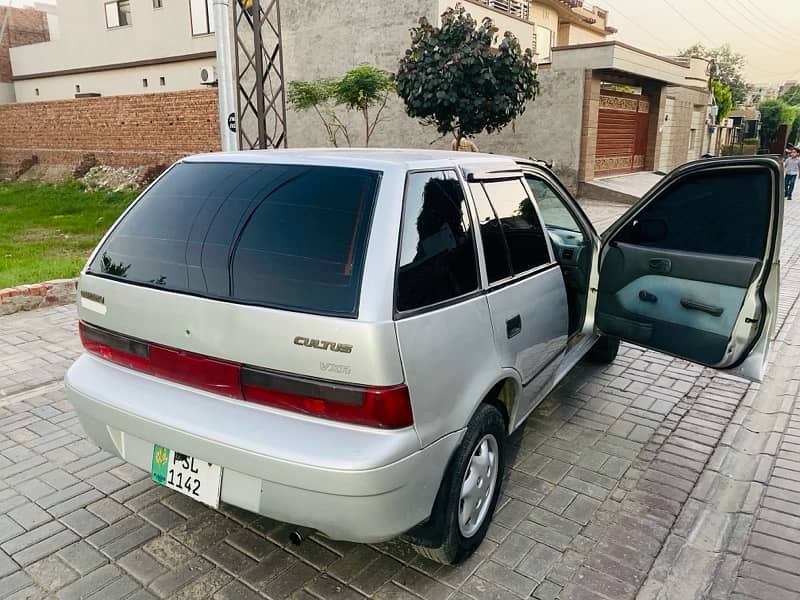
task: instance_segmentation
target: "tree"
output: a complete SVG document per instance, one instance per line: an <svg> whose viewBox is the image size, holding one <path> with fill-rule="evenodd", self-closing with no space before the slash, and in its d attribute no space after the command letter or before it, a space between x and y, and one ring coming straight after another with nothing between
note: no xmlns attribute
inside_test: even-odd
<svg viewBox="0 0 800 600"><path fill-rule="evenodd" d="M759 105L759 109L761 117L761 143L764 148L774 141L779 128L783 125L791 126L797 115L798 110L787 104L781 99L765 100Z"/></svg>
<svg viewBox="0 0 800 600"><path fill-rule="evenodd" d="M325 128L329 141L334 147L338 147L338 141L339 133L343 135L349 147L350 137L347 128L338 117L332 104L335 95L336 79L320 79L313 81L303 81L299 80L289 82L287 96L295 111L299 112L313 109L319 117Z"/></svg>
<svg viewBox="0 0 800 600"><path fill-rule="evenodd" d="M716 48L707 48L700 44L695 45L681 52L680 57L697 57L714 60L717 68L716 79L731 89L733 105L738 106L744 103L752 86L745 81L743 71L746 61L744 56L733 51L728 43Z"/></svg>
<svg viewBox="0 0 800 600"><path fill-rule="evenodd" d="M715 80L712 83L715 101L718 107L718 111L716 119L716 123L721 124L731 111L733 103L731 89L720 82Z"/></svg>
<svg viewBox="0 0 800 600"><path fill-rule="evenodd" d="M800 110L798 113L793 122L790 131L789 138L789 142L795 145L800 144Z"/></svg>
<svg viewBox="0 0 800 600"><path fill-rule="evenodd" d="M792 85L780 98L788 104L793 105L800 105L800 85Z"/></svg>
<svg viewBox="0 0 800 600"><path fill-rule="evenodd" d="M361 65L351 70L335 83L334 94L337 103L342 105L351 110L356 110L360 112L364 121L365 133L365 146L369 146L370 140L377 126L382 120L382 116L390 95L395 89L395 84L391 75L385 71L369 65ZM370 108L378 105L378 109L371 121L370 114Z"/></svg>
<svg viewBox="0 0 800 600"><path fill-rule="evenodd" d="M497 48L492 48L498 29L489 18L484 20L479 27L461 4L442 13L442 27L433 27L425 17L420 18L419 25L411 30L412 43L401 60L396 79L398 93L405 103L408 115L436 128L443 135L453 135L459 148L463 137L471 137L483 131L491 133L502 129L524 112L526 102L534 99L538 89L536 69L530 48L523 52L517 39L509 32L505 33Z"/></svg>
<svg viewBox="0 0 800 600"><path fill-rule="evenodd" d="M379 123L383 121L382 114L394 89L394 83L390 74L375 67L367 65L360 65L339 78L325 78L312 81L291 81L288 86L288 99L296 111L314 110L322 122L330 143L337 148L339 144L339 135L343 136L348 146L352 145L350 135L347 127L337 114L336 107L343 106L348 110L356 110L361 113L365 124L365 146L369 146L370 139ZM372 119L370 116L370 108L377 105L379 109Z"/></svg>

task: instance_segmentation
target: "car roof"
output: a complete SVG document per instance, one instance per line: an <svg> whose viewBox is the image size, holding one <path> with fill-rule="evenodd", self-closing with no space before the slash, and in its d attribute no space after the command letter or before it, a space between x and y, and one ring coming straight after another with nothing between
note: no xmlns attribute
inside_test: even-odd
<svg viewBox="0 0 800 600"><path fill-rule="evenodd" d="M392 149L382 148L368 149L364 148L352 149L309 148L301 149L255 150L233 152L220 152L195 155L184 158L182 162L224 162L266 164L270 163L291 164L303 164L327 166L344 166L384 171L391 169L414 170L460 166L469 169L483 169L495 171L504 171L519 169L516 159L500 155L419 149Z"/></svg>

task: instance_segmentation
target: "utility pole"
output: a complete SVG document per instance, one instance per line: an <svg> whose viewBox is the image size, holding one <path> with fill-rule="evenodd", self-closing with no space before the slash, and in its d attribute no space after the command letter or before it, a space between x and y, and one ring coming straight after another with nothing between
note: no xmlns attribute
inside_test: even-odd
<svg viewBox="0 0 800 600"><path fill-rule="evenodd" d="M223 151L235 151L239 149L237 131L237 123L236 82L233 70L232 39L230 24L231 20L231 10L229 2L234 0L213 0L217 63L219 123L221 140L221 147Z"/></svg>

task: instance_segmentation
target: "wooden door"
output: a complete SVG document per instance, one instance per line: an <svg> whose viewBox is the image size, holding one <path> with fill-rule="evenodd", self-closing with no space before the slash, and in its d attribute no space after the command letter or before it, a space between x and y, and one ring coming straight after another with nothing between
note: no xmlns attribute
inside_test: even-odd
<svg viewBox="0 0 800 600"><path fill-rule="evenodd" d="M595 170L595 176L603 176L629 173L644 170L647 149L650 106L650 100L646 96L601 90L598 124Z"/></svg>

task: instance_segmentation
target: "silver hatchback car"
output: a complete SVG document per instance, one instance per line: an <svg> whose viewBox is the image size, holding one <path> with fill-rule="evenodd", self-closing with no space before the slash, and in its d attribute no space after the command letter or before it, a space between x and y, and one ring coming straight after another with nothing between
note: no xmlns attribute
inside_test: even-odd
<svg viewBox="0 0 800 600"><path fill-rule="evenodd" d="M615 358L620 339L758 380L763 374L778 296L782 165L768 156L692 162L676 170L600 237L557 177L541 163L488 155L401 150L304 150L201 155L179 161L143 193L103 239L81 275L79 289L80 334L86 351L67 373L67 390L87 434L101 447L150 472L154 481L216 508L220 501L341 540L376 542L404 535L426 556L449 564L460 561L481 544L502 487L507 438L584 355L607 361Z"/></svg>

